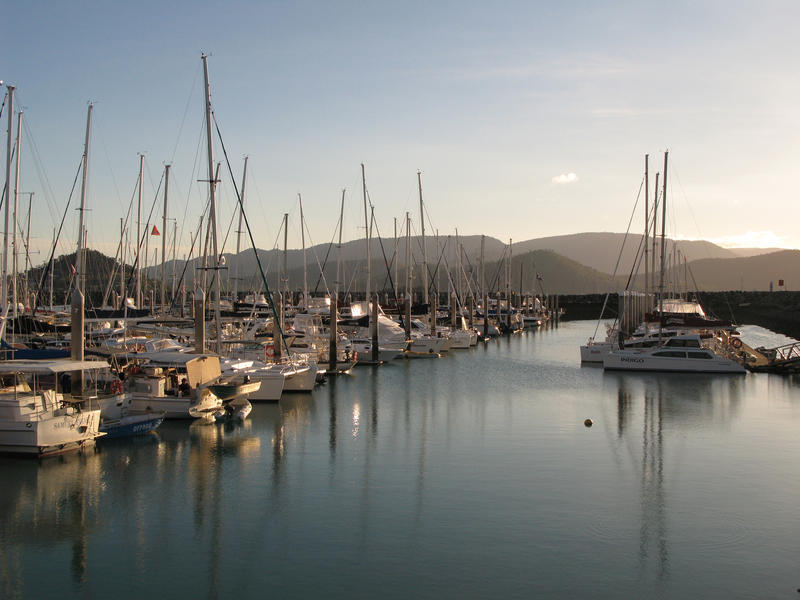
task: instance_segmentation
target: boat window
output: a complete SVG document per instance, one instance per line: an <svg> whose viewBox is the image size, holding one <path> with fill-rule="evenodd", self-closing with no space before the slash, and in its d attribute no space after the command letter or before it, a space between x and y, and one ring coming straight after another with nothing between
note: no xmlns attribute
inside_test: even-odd
<svg viewBox="0 0 800 600"><path fill-rule="evenodd" d="M668 340L665 346L676 347L686 347L697 348L701 347L699 340L692 338L687 339L677 338L673 338Z"/></svg>
<svg viewBox="0 0 800 600"><path fill-rule="evenodd" d="M686 358L686 353L681 351L661 351L653 353L653 356L658 357Z"/></svg>
<svg viewBox="0 0 800 600"><path fill-rule="evenodd" d="M713 358L710 353L704 352L698 352L694 351L696 352L688 352L688 358L699 359L711 359Z"/></svg>

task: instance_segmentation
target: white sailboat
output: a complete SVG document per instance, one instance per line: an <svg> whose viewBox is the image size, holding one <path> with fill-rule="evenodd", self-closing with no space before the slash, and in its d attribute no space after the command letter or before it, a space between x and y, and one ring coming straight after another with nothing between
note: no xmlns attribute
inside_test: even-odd
<svg viewBox="0 0 800 600"><path fill-rule="evenodd" d="M262 361L250 359L235 359L227 358L220 361L223 375L228 376L235 375L251 381L260 382L260 388L250 394L249 399L253 401L266 402L278 402L284 390L287 377L283 372L279 365L266 363Z"/></svg>
<svg viewBox="0 0 800 600"><path fill-rule="evenodd" d="M664 329L664 319L660 317L657 332L650 333L659 341L665 339L664 343L648 348L633 348L613 349L604 353L605 347L594 347L595 351L600 352L604 369L611 370L690 372L723 373L745 373L744 367L736 361L715 352L715 349L703 345L701 336L696 333L666 337ZM658 313L663 316L665 303L664 292L664 259L668 153L666 151L664 157L661 233L661 245L659 299ZM606 344L613 344L612 340L607 340ZM584 355L584 348L581 348L582 359ZM589 347L593 346L591 339Z"/></svg>

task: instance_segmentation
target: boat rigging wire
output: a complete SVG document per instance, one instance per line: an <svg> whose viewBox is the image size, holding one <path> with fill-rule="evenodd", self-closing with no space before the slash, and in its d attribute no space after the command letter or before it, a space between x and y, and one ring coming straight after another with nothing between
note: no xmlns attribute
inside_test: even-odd
<svg viewBox="0 0 800 600"><path fill-rule="evenodd" d="M625 245L635 214L644 184L644 177L642 177L636 199L623 240L613 272L609 283L613 285L622 257ZM595 337L607 305L610 294L610 290L606 294L601 312L596 325L593 337Z"/></svg>
<svg viewBox="0 0 800 600"><path fill-rule="evenodd" d="M211 113L226 163L231 179L242 216L246 226L248 235L252 246L254 250L254 254L266 293L266 298L274 317L274 328L278 333L286 351L288 357L291 353L277 311L275 307L267 280L257 250L255 242L246 212L244 211L243 202L236 183L228 156L214 112Z"/></svg>
<svg viewBox="0 0 800 600"><path fill-rule="evenodd" d="M70 192L58 230L55 241L52 248L49 260L47 262L47 266L43 269L37 289L41 293L43 289L43 283L52 265L54 255L66 217L77 182L83 166L83 157L82 155L73 181L72 188ZM35 305L32 310L32 318L36 313L37 307Z"/></svg>

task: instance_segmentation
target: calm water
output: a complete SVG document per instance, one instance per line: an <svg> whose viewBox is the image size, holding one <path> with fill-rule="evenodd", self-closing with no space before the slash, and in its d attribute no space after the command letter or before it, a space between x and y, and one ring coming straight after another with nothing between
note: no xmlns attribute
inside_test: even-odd
<svg viewBox="0 0 800 600"><path fill-rule="evenodd" d="M96 453L40 462L9 459L0 461L0 598L140 598L144 597L243 598L798 598L800 573L800 379L750 374L744 377L612 374L579 365L578 347L594 330L594 323L580 322L500 340L437 360L400 361L383 367L359 369L306 395L295 395L276 405L257 405L245 426L222 427L169 421L152 437L102 445ZM771 340L770 332L745 327L744 338Z"/></svg>

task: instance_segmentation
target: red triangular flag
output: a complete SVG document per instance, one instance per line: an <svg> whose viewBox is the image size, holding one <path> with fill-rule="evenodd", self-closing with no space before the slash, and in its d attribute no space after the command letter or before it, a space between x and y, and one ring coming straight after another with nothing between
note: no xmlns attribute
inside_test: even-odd
<svg viewBox="0 0 800 600"><path fill-rule="evenodd" d="M156 236L160 235L160 234L156 226L154 225L152 230L151 235Z"/></svg>

